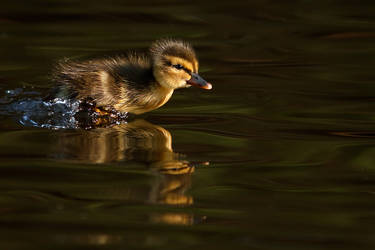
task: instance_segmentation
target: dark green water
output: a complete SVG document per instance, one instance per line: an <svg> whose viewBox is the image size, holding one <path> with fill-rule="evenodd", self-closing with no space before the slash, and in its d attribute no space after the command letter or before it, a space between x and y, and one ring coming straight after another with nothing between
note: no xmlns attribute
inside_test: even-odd
<svg viewBox="0 0 375 250"><path fill-rule="evenodd" d="M101 1L93 4L88 1L54 1L4 1L0 10L0 129L0 249L229 249L375 249L375 3L371 1L318 1L298 0L292 1L258 0L247 3L240 1L175 2L171 1ZM78 129L49 129L21 125L19 114L8 107L20 100L40 98L53 86L47 76L57 59L114 54L132 49L146 49L152 41L161 37L178 37L193 43L199 56L201 76L213 83L213 91L190 89L176 91L171 100L163 107L140 117L133 122L112 127L88 130Z"/></svg>

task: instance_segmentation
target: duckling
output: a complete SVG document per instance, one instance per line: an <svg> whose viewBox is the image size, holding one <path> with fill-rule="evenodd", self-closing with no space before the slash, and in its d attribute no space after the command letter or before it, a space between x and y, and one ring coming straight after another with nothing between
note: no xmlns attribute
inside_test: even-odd
<svg viewBox="0 0 375 250"><path fill-rule="evenodd" d="M194 50L190 44L181 40L163 39L155 42L151 45L148 54L139 54L131 53L125 56L119 56L111 58L96 59L80 62L72 62L68 60L57 65L54 74L54 78L58 85L58 92L57 97L75 99L84 102L94 103L95 107L106 114L112 111L123 113L141 114L158 108L165 104L171 97L175 89L183 88L194 86L208 90L212 88L212 85L202 78L198 73L198 61Z"/></svg>

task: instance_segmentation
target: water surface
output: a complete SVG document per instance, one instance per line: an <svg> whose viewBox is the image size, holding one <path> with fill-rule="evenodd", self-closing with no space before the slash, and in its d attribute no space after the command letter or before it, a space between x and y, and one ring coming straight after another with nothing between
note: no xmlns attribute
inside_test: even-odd
<svg viewBox="0 0 375 250"><path fill-rule="evenodd" d="M375 245L374 235L375 209L375 119L374 112L375 4L371 1L293 1L205 2L100 1L94 4L87 1L51 1L47 3L35 0L22 4L9 1L2 4L0 12L0 117L0 225L2 249L94 249L98 248L225 249L236 247L242 249L373 249ZM71 126L64 129L51 124L41 99L53 85L48 76L55 62L65 57L77 59L119 53L129 50L145 50L155 38L174 37L185 39L193 43L200 60L200 74L214 84L211 92L191 88L177 91L165 106L128 122L105 128L82 129Z"/></svg>

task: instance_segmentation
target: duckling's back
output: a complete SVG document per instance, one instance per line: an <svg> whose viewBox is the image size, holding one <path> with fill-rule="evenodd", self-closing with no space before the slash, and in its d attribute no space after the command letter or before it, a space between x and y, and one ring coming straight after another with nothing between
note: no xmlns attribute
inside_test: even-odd
<svg viewBox="0 0 375 250"><path fill-rule="evenodd" d="M96 105L106 107L112 107L131 98L147 88L154 82L152 71L151 61L145 56L127 55L129 56L120 56L112 58L97 59L80 62L66 60L58 64L54 72L53 76L58 85L57 96L65 98L75 98L79 100L85 100L89 99L95 102Z"/></svg>

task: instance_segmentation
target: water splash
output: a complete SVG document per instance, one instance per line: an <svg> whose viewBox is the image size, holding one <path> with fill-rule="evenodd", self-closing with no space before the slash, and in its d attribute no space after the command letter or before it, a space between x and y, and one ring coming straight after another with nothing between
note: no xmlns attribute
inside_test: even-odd
<svg viewBox="0 0 375 250"><path fill-rule="evenodd" d="M15 118L17 122L25 126L53 129L75 129L79 128L88 129L98 127L106 127L127 122L128 114L116 112L115 110L109 111L104 115L97 112L94 104L89 102L84 102L58 98L51 100L45 100L40 97L40 92L34 91L29 91L23 88L18 88L10 90L2 90L3 94L0 98L0 114L7 116L11 116Z"/></svg>
<svg viewBox="0 0 375 250"><path fill-rule="evenodd" d="M55 99L50 101L45 101L41 99L28 99L15 102L10 105L13 111L21 116L18 119L19 123L25 126L30 126L44 128L55 129L59 129L78 128L79 126L75 116L79 110L80 102L76 101L64 100L60 98Z"/></svg>

